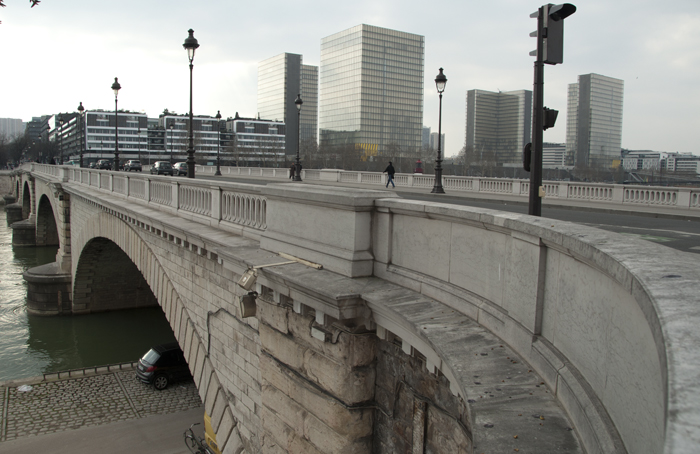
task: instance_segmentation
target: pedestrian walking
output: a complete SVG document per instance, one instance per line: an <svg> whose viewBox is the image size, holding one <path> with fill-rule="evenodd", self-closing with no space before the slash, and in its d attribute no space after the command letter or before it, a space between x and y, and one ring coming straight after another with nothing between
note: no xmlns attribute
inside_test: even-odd
<svg viewBox="0 0 700 454"><path fill-rule="evenodd" d="M387 189L388 188L388 184L391 183L393 188L395 188L395 185L393 180L394 178L395 170L392 164L392 162L389 162L389 164L385 170L382 172L388 174L388 180L386 184Z"/></svg>
<svg viewBox="0 0 700 454"><path fill-rule="evenodd" d="M295 164L292 164L290 170L290 174L289 179L293 179L293 178L295 174L295 168L296 168Z"/></svg>

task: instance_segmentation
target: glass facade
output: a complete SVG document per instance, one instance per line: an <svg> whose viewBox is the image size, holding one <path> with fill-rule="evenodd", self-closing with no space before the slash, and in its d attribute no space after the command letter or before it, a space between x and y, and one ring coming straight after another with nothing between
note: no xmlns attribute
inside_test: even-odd
<svg viewBox="0 0 700 454"><path fill-rule="evenodd" d="M389 144L405 150L417 150L421 145L423 108L424 58L424 36L362 24L322 39L321 45L320 96L319 112L320 143L334 146L353 145L363 150L365 156L383 154Z"/></svg>
<svg viewBox="0 0 700 454"><path fill-rule="evenodd" d="M258 113L260 118L270 120L282 122L288 127L288 133L285 137L285 153L292 156L296 153L299 137L299 121L301 121L301 140L316 138L318 111L318 66L302 65L303 59L300 54L283 53L258 63ZM300 93L303 102L300 119L294 100Z"/></svg>
<svg viewBox="0 0 700 454"><path fill-rule="evenodd" d="M301 65L301 96L303 103L301 113L301 141L312 140L317 143L318 117L318 79L319 75L318 66Z"/></svg>
<svg viewBox="0 0 700 454"><path fill-rule="evenodd" d="M531 139L532 92L528 90L520 90L505 92L492 92L476 89L467 91L466 102L466 146L471 148L479 158L492 160L502 165L522 165L522 149Z"/></svg>
<svg viewBox="0 0 700 454"><path fill-rule="evenodd" d="M573 156L576 165L591 166L614 167L620 164L621 158L621 145L624 81L596 74L579 75L579 80L577 84L570 84L569 89L567 112L570 117L567 120L567 149Z"/></svg>

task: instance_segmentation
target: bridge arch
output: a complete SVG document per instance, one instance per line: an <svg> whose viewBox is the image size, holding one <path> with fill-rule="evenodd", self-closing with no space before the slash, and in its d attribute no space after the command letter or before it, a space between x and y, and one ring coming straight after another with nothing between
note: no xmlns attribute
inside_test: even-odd
<svg viewBox="0 0 700 454"><path fill-rule="evenodd" d="M22 198L22 218L27 219L32 213L32 194L30 182L29 180L25 180L23 185Z"/></svg>
<svg viewBox="0 0 700 454"><path fill-rule="evenodd" d="M72 246L74 251L71 270L73 278L73 313L85 313L91 311L94 293L88 288L95 283L89 283L90 274L94 275L94 267L103 266L104 262L100 260L111 254L122 263L128 259L138 272L164 313L186 358L206 412L212 416L212 425L223 453L228 442L237 447L241 443L236 420L231 411L229 397L222 386L202 339L206 336L200 335L183 299L179 295L168 274L149 245L132 226L113 215L101 211L90 216L79 231L72 235ZM127 273L134 273L133 269Z"/></svg>
<svg viewBox="0 0 700 454"><path fill-rule="evenodd" d="M89 241L81 251L74 279L74 292L73 299L74 307L83 307L82 312L90 313L131 308L154 306L158 304L155 296L140 270L121 248L112 241L102 237L96 237Z"/></svg>
<svg viewBox="0 0 700 454"><path fill-rule="evenodd" d="M60 241L55 214L49 197L44 194L40 198L37 205L36 228L36 246L60 246Z"/></svg>

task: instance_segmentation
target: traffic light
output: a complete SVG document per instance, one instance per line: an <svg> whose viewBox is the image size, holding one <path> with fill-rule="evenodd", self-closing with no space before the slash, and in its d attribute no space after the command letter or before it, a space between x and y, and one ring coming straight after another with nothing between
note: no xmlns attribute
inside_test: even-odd
<svg viewBox="0 0 700 454"><path fill-rule="evenodd" d="M543 62L549 64L559 64L563 62L563 41L564 19L574 13L577 9L574 5L566 3L566 4L555 5L551 4L543 5L543 57Z"/></svg>
<svg viewBox="0 0 700 454"><path fill-rule="evenodd" d="M554 127L558 114L558 110L550 109L544 106L543 126L543 130L547 130L549 128Z"/></svg>

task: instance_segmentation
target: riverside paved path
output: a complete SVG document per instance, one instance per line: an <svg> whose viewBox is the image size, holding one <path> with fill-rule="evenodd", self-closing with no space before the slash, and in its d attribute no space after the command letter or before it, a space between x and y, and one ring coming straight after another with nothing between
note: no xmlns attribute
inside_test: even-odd
<svg viewBox="0 0 700 454"><path fill-rule="evenodd" d="M0 396L2 404L2 412L0 418L0 448L2 442L136 419L179 412L201 407L202 403L193 381L175 382L163 391L158 391L136 379L133 365L122 365L61 374L48 374L43 378L0 382ZM31 390L22 392L23 386L31 386Z"/></svg>

